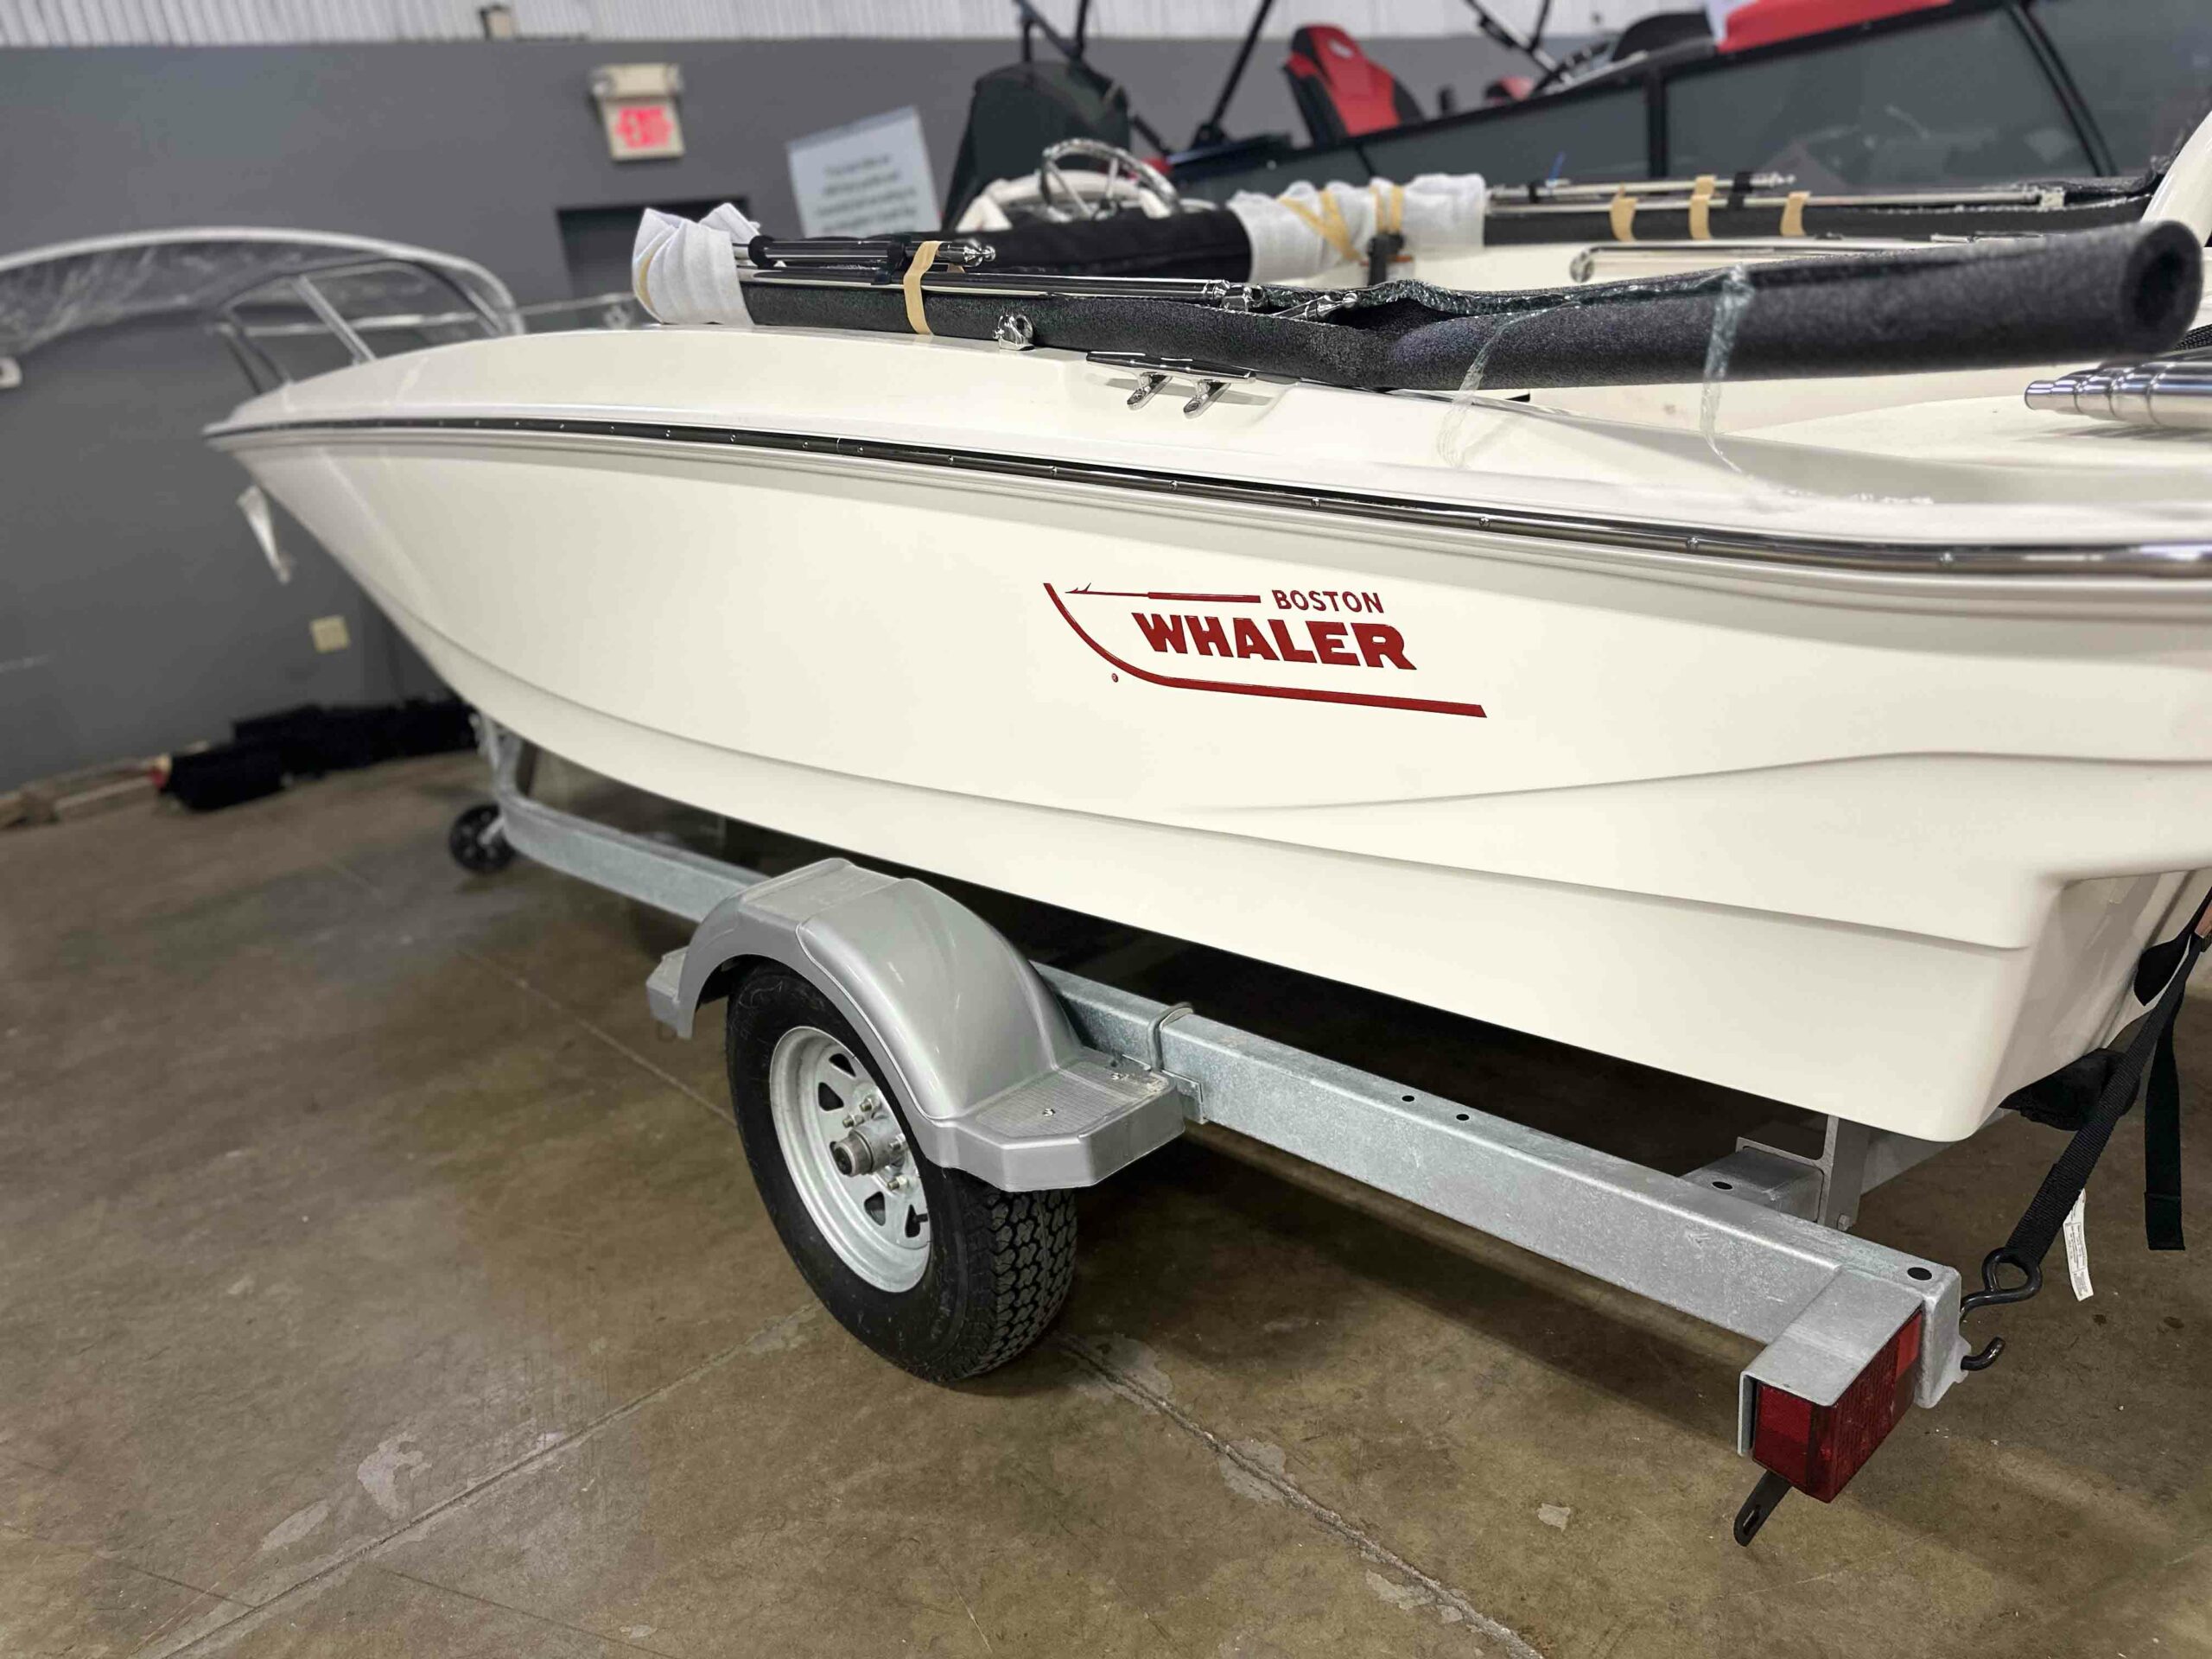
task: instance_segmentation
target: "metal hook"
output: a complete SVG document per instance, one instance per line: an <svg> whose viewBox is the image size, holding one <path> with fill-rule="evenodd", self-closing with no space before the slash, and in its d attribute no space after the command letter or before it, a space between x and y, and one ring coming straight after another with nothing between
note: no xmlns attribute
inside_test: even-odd
<svg viewBox="0 0 2212 1659"><path fill-rule="evenodd" d="M2043 1286L2042 1267L2008 1246L1992 1250L1982 1263L1983 1290L1963 1297L1961 1306L1961 1325L1967 1316L1982 1307L2021 1302L2035 1297ZM1963 1370L1980 1371L1994 1363L2005 1349L2005 1338L1993 1336L1983 1348L1963 1357L1960 1363ZM2022 1284L2008 1288L1999 1285L1999 1269L2007 1265L2018 1268L2024 1276Z"/></svg>
<svg viewBox="0 0 2212 1659"><path fill-rule="evenodd" d="M1793 1490L1788 1478L1774 1471L1765 1471L1740 1509L1733 1522L1732 1534L1739 1546L1748 1547L1784 1497Z"/></svg>
<svg viewBox="0 0 2212 1659"><path fill-rule="evenodd" d="M1165 1074L1166 1071L1161 1033L1167 1024L1193 1012L1192 1005L1186 1001L1180 1001L1166 1007L1151 1021L1147 1030L1149 1068L1154 1071Z"/></svg>

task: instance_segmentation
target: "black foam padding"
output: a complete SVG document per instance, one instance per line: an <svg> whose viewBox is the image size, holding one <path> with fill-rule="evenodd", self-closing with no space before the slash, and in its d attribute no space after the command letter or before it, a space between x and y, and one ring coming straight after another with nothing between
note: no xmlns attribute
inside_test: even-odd
<svg viewBox="0 0 2212 1659"><path fill-rule="evenodd" d="M1228 211L1201 211L1154 219L1135 213L1096 220L1020 225L1007 230L976 232L946 232L944 235L992 245L996 256L988 269L994 273L1014 270L1107 276L1152 276L1245 282L1251 273L1251 247L1243 221Z"/></svg>
<svg viewBox="0 0 2212 1659"><path fill-rule="evenodd" d="M2168 348L2192 321L2202 287L2200 250L2186 228L2167 222L2034 239L1793 261L1652 280L1511 293L1459 295L1408 282L1359 291L1355 303L1315 322L1161 298L1020 298L931 294L925 302L931 328L940 334L983 340L1010 311L1029 318L1038 346L1189 359L1354 388L1459 391L1486 348L1481 385L1516 388L1697 381L1706 375L1719 315L1734 314L1723 371L1729 380L1940 371L2144 356ZM895 287L857 290L752 285L747 306L758 323L906 332L902 296Z"/></svg>
<svg viewBox="0 0 2212 1659"><path fill-rule="evenodd" d="M2171 346L2193 321L2202 288L2201 250L2183 226L2167 223L1897 256L1840 257L1745 268L1738 280L1750 286L1723 366L1730 380L1959 370L2152 354ZM1408 329L1393 347L1386 384L1439 389L1459 385L1485 344L1491 342L1484 383L1510 387L1690 381L1704 377L1730 275L1720 272L1688 289L1637 296L1636 283L1607 285L1618 292L1589 303L1527 308L1511 322L1495 315L1456 319Z"/></svg>
<svg viewBox="0 0 2212 1659"><path fill-rule="evenodd" d="M2195 353L2212 346L2212 324L2190 329L2177 340L2171 349L2176 352Z"/></svg>

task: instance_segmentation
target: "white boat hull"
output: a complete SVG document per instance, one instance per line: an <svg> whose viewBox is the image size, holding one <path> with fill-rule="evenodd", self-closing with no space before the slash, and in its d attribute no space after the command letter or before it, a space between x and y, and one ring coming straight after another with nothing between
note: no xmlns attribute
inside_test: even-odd
<svg viewBox="0 0 2212 1659"><path fill-rule="evenodd" d="M1378 476L1412 499L1604 502L1641 480L1645 503L1684 514L1744 486L1723 469L1775 461L1747 512L1789 531L1946 518L1984 542L2111 520L2043 475L1923 466L1923 488L1974 480L1961 499L1881 504L1848 488L1809 500L1782 450L1708 457L1700 439L1480 411L1301 386L1185 420L1170 395L1131 412L1108 372L929 342L688 331L504 341L368 365L258 399L217 435L354 574L459 693L537 743L626 783L744 819L1929 1139L1971 1134L2003 1096L2100 1041L2125 1012L2133 957L2199 895L2212 855L2212 646L2203 582L1792 569L1306 508L1289 496L1231 501L1083 478L791 449L746 439L770 429L913 442L931 404L983 412L953 436L974 453L1090 456L1090 464L1324 486ZM2155 488L2137 490L2145 537L2186 516Z"/></svg>

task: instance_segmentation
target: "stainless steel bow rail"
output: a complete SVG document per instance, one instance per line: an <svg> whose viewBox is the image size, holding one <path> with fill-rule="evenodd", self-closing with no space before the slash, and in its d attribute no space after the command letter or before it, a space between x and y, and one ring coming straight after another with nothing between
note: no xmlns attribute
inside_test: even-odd
<svg viewBox="0 0 2212 1659"><path fill-rule="evenodd" d="M1093 1185L1196 1123L1217 1124L1766 1345L1740 1375L1735 1442L1767 1471L1735 1521L1735 1537L1746 1544L1791 1487L1830 1500L1913 1404L1933 1407L1961 1376L1958 1273L1847 1233L1863 1192L1940 1147L1833 1119L1818 1159L1751 1143L1687 1176L1671 1175L1122 990L1021 959L984 922L933 888L830 860L775 878L560 810L531 798L537 751L486 723L496 803L466 812L453 828L454 853L472 870L499 868L518 850L541 864L696 923L691 944L666 957L647 982L652 1013L684 1036L728 963L763 957L798 970L865 1031L919 1050L922 1064L888 1068L924 1155L1013 1191ZM1020 1062L1005 1032L1031 1030L1056 1004L1077 1040L1064 1051ZM928 973L912 974L914 940L925 937Z"/></svg>

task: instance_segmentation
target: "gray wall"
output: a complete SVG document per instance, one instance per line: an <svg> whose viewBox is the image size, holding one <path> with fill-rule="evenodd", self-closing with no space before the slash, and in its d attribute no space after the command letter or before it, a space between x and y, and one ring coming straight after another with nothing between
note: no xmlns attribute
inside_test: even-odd
<svg viewBox="0 0 2212 1659"><path fill-rule="evenodd" d="M0 51L0 253L119 231L202 224L268 225L350 232L447 249L488 264L525 301L568 294L556 208L741 195L769 227L797 229L782 145L787 139L907 104L918 107L942 188L957 150L971 81L1013 56L1011 32L989 41L500 43L283 48L125 48ZM225 735L231 719L308 700L378 699L431 690L435 682L295 524L279 521L301 568L290 587L276 584L232 505L245 477L194 435L245 395L229 359L188 324L147 325L62 341L28 358L24 386L0 395L0 789L66 769ZM687 156L680 161L617 166L607 158L585 81L596 63L666 60L683 66ZM1095 60L1132 88L1140 111L1178 140L1205 114L1232 52L1229 41L1100 41ZM1465 103L1498 68L1498 52L1471 36L1370 44L1429 105L1440 83L1456 83ZM1262 45L1230 118L1230 130L1297 130L1273 44ZM319 657L309 644L309 618L346 613L354 649Z"/></svg>

